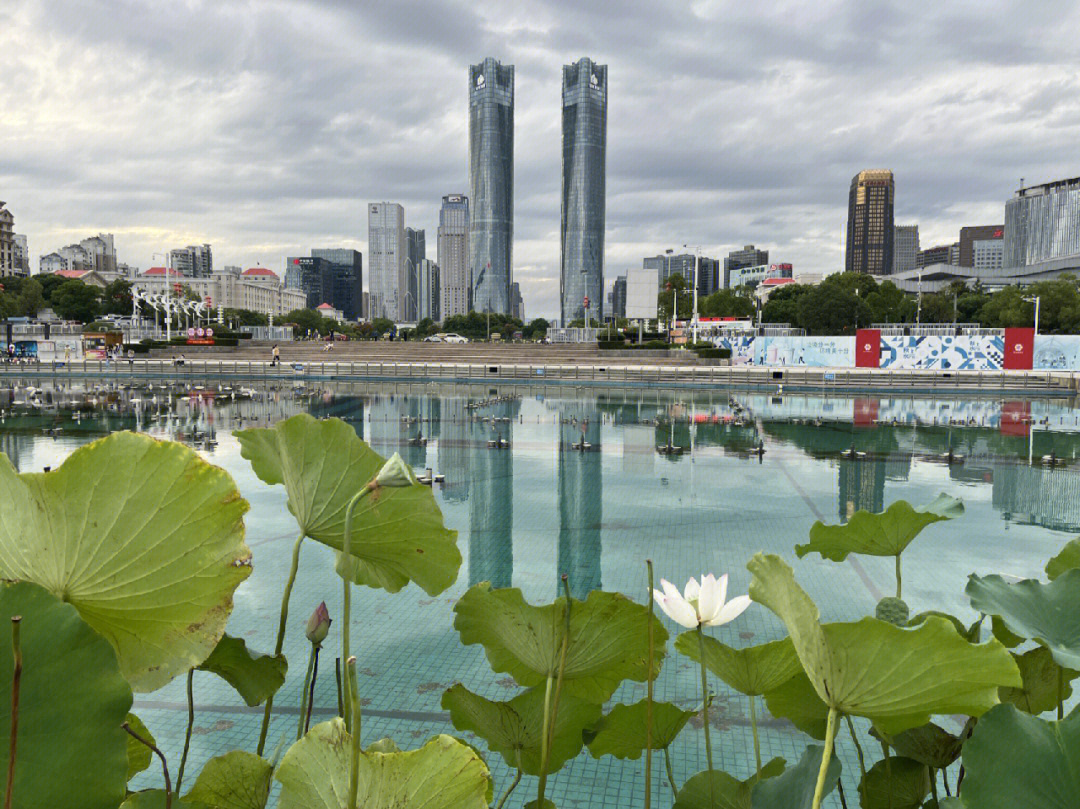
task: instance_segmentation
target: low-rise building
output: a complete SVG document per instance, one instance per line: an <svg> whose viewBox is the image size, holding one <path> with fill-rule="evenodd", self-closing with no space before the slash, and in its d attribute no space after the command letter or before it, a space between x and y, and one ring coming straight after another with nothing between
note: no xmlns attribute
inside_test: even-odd
<svg viewBox="0 0 1080 809"><path fill-rule="evenodd" d="M307 307L307 297L302 291L287 288L276 273L264 267L252 267L239 274L231 272L214 272L207 278L190 278L182 276L175 270L158 267L146 271L132 286L148 292L162 292L171 284L182 284L213 308L242 309L279 316L294 310Z"/></svg>
<svg viewBox="0 0 1080 809"><path fill-rule="evenodd" d="M6 208L4 202L0 202L0 277L15 275L14 254L14 235L13 226L14 218L12 212Z"/></svg>
<svg viewBox="0 0 1080 809"><path fill-rule="evenodd" d="M316 310L322 317L337 321L343 320L343 314L341 310L337 309L329 303L323 303L316 307Z"/></svg>

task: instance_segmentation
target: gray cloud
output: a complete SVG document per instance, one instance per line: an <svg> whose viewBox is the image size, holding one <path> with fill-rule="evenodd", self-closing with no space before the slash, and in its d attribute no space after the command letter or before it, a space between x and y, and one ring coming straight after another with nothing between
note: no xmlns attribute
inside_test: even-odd
<svg viewBox="0 0 1080 809"><path fill-rule="evenodd" d="M408 225L428 228L432 255L440 195L467 189L465 67L489 54L517 66L515 263L530 315L557 312L561 65L586 54L610 66L607 269L610 278L653 252L689 243L715 254L752 242L810 272L841 267L847 185L860 168L887 166L897 172L897 221L920 223L925 245L953 240L960 225L1002 220L1004 202L1022 177L1033 182L1078 174L1074 147L1080 133L1080 46L1074 37L1080 11L1068 2L842 2L749 4L714 0L640 0L603 4L548 0L490 3L426 0L361 4L346 0L190 0L9 0L0 11L0 190L36 255L99 230L115 232L121 260L149 267L152 254L194 241L213 242L218 263L282 265L284 255L334 243L366 248L365 201L387 199L405 204Z"/></svg>

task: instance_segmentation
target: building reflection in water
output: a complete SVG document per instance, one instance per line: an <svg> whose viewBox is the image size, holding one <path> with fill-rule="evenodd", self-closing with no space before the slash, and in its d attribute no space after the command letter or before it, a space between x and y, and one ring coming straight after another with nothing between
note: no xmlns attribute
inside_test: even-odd
<svg viewBox="0 0 1080 809"><path fill-rule="evenodd" d="M520 412L520 400L485 405L473 410L466 409L463 404L465 433L464 454L469 455L467 497L469 501L469 586L482 581L490 581L493 587L510 587L513 574L513 471L512 428ZM498 438L511 442L511 447L500 449L488 446L487 442ZM447 442L448 423L445 427L440 447Z"/></svg>
<svg viewBox="0 0 1080 809"><path fill-rule="evenodd" d="M602 468L600 446L601 434L600 413L594 401L559 403L559 442L557 452L559 531L557 570L559 577L567 574L572 597L583 600L593 590L601 588L601 531L603 516ZM560 582L558 592L562 592Z"/></svg>

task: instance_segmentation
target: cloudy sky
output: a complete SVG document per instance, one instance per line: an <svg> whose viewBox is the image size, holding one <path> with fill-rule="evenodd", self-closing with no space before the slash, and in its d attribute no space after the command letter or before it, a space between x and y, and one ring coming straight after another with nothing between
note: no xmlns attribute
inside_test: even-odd
<svg viewBox="0 0 1080 809"><path fill-rule="evenodd" d="M195 242L213 244L215 263L283 267L284 256L324 246L352 246L366 253L366 201L403 203L407 225L427 229L429 257L433 259L440 196L467 190L467 66L489 55L517 66L515 279L521 281L528 317L557 313L561 65L586 55L610 66L606 275L609 280L647 255L688 243L713 256L751 242L807 273L840 268L849 179L861 168L888 167L897 175L897 223L919 223L924 247L956 240L960 225L1003 222L1003 202L1019 184L1080 175L1080 5L1069 2L747 2L645 0L627 2L384 0L1 0L0 8L0 197L15 214L16 231L28 234L32 258L99 231L115 233L119 259L146 268L161 251Z"/></svg>

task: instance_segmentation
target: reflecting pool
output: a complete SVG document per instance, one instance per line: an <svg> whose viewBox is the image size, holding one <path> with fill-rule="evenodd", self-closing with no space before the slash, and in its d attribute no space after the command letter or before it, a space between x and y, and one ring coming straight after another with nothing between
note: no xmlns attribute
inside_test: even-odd
<svg viewBox="0 0 1080 809"><path fill-rule="evenodd" d="M0 381L0 448L22 472L57 466L74 448L109 432L128 428L186 442L232 474L252 506L246 520L255 573L239 588L229 630L257 650L271 651L295 528L282 488L262 485L242 458L232 430L269 424L299 412L342 418L384 456L397 450L413 466L445 477L434 489L448 526L456 530L464 561L456 585L434 599L412 585L395 595L363 588L354 589L353 614L366 743L390 735L403 747L414 747L436 732L454 732L440 703L443 691L457 682L491 699L506 699L517 691L511 679L491 673L480 647L462 647L453 628L453 604L472 583L519 587L534 602L555 598L563 572L578 599L599 587L645 601L647 557L661 576L681 585L701 572L730 573L729 595L745 593L750 579L744 564L759 549L785 556L827 620L853 620L872 613L878 599L894 590L893 560L854 556L842 565L793 554L815 520L843 522L859 509L878 511L901 497L919 505L944 491L965 500L964 517L928 528L904 555L904 595L913 612L939 608L974 620L963 593L969 572L1032 576L1080 529L1080 414L1073 400L817 396L509 386L348 385L190 388L185 385L125 386ZM308 646L302 631L309 614L324 599L334 619L340 616L341 589L329 550L311 541L303 547L285 649L293 667L276 701L269 746L293 737ZM254 749L262 709L247 709L224 681L196 672L197 713L188 773L197 773L206 759L234 748ZM559 807L627 807L643 787L642 761L592 760L585 750L550 781L548 795ZM747 699L715 683L713 746L716 766L744 779L754 768ZM137 700L136 709L176 768L187 718L181 680ZM691 708L700 702L698 670L670 648L655 696ZM785 634L777 618L754 604L740 619L711 633L729 645L757 644ZM797 761L808 739L786 723L765 715L761 755ZM678 783L704 767L701 729L690 727L672 749ZM333 631L317 686L314 721L337 712ZM857 763L843 737L839 743L849 801L858 779ZM615 700L631 703L645 696L644 684L620 688ZM656 759L659 806L671 805L671 792ZM500 756L488 756L500 789L509 778ZM159 785L160 772L153 768L140 776L139 786ZM534 788L526 778L513 804Z"/></svg>

